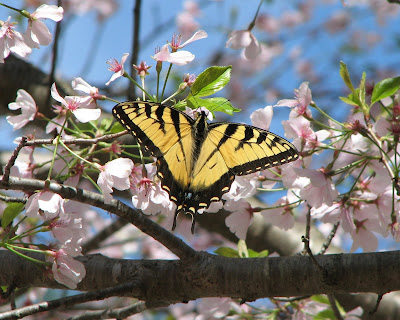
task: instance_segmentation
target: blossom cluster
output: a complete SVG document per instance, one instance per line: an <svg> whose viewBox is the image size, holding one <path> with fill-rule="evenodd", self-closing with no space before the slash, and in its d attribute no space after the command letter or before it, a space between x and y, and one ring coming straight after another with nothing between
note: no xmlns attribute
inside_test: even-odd
<svg viewBox="0 0 400 320"><path fill-rule="evenodd" d="M20 32L15 30L16 23L11 22L11 16L5 21L0 21L0 62L4 64L4 59L12 52L22 57L24 57L31 53L32 48L39 48L40 45L44 46L49 44L52 40L52 36L49 30L42 20L45 19L50 19L57 22L63 18L63 8L52 5L42 4L35 12L30 13L25 10L20 11L21 15L28 18L28 26L23 36Z"/></svg>

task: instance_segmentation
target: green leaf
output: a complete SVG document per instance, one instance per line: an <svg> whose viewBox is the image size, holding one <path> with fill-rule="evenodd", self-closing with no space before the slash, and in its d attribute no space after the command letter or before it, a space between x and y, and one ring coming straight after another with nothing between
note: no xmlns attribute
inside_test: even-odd
<svg viewBox="0 0 400 320"><path fill-rule="evenodd" d="M353 106L358 104L349 98L345 97L339 97L341 100L347 104L351 105Z"/></svg>
<svg viewBox="0 0 400 320"><path fill-rule="evenodd" d="M348 71L347 66L344 62L341 61L340 64L340 71L339 71L342 78L347 87L353 92L355 91L354 87L351 81L350 76Z"/></svg>
<svg viewBox="0 0 400 320"><path fill-rule="evenodd" d="M269 255L269 251L268 250L264 250L260 252L257 252L251 249L248 249L248 252L249 258L260 258L267 257Z"/></svg>
<svg viewBox="0 0 400 320"><path fill-rule="evenodd" d="M187 106L193 109L200 107L205 107L213 113L217 111L227 113L225 114L233 115L234 112L238 112L241 110L236 108L235 108L231 105L230 101L225 98L219 97L217 97L202 99L191 96L187 100Z"/></svg>
<svg viewBox="0 0 400 320"><path fill-rule="evenodd" d="M111 128L110 131L110 133L117 133L125 130L125 129L119 122L115 122Z"/></svg>
<svg viewBox="0 0 400 320"><path fill-rule="evenodd" d="M113 118L111 117L106 117L101 120L101 125L100 125L102 129L106 130L109 129L113 120Z"/></svg>
<svg viewBox="0 0 400 320"><path fill-rule="evenodd" d="M376 84L373 90L372 96L371 99L371 105L377 102L378 101L383 99L392 95L397 91L399 90L400 86L400 77L395 77L397 78L391 78L385 79Z"/></svg>
<svg viewBox="0 0 400 320"><path fill-rule="evenodd" d="M360 82L359 91L359 98L363 105L365 105L365 95L366 93L365 88L366 78L366 74L367 73L363 72L362 78Z"/></svg>
<svg viewBox="0 0 400 320"><path fill-rule="evenodd" d="M360 109L363 105L359 97L359 89L355 89L354 93L350 93L347 98L340 97L340 99L346 103L347 103L354 106L355 105L360 107Z"/></svg>
<svg viewBox="0 0 400 320"><path fill-rule="evenodd" d="M335 320L336 318L336 317L332 309L330 308L329 308L317 313L317 314L314 319L322 319L326 320L330 319Z"/></svg>
<svg viewBox="0 0 400 320"><path fill-rule="evenodd" d="M217 249L213 252L215 253L222 256L229 257L233 257L238 258L239 256L239 255L238 251L232 248L228 247L221 247Z"/></svg>
<svg viewBox="0 0 400 320"><path fill-rule="evenodd" d="M191 95L199 97L208 96L213 94L219 91L224 88L227 83L229 82L231 73L231 66L227 66L221 67L217 66L213 66L208 68L199 75L196 79L191 88Z"/></svg>
<svg viewBox="0 0 400 320"><path fill-rule="evenodd" d="M328 297L325 295L313 295L311 298L311 300L321 303L325 304L330 305L330 303Z"/></svg>
<svg viewBox="0 0 400 320"><path fill-rule="evenodd" d="M3 212L2 216L1 217L1 224L2 228L6 228L19 214L23 209L25 205L24 203L14 202L10 202Z"/></svg>

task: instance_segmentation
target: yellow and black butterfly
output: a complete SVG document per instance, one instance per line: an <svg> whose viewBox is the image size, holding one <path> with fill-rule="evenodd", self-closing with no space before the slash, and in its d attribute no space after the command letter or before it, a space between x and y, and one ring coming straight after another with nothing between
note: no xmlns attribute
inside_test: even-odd
<svg viewBox="0 0 400 320"><path fill-rule="evenodd" d="M170 198L177 206L172 231L175 227L177 215L182 212L191 214L193 218L192 227L193 233L196 215L198 210L209 206L211 202L219 201L224 193L228 192L236 175L245 175L271 167L281 165L295 160L299 157L296 148L290 143L281 137L265 130L248 125L225 122L207 124L207 117L204 111L194 120L178 109L164 105L151 102L129 101L116 105L112 111L115 118L137 138L138 142L156 158L157 174L161 181L162 188L168 192Z"/></svg>

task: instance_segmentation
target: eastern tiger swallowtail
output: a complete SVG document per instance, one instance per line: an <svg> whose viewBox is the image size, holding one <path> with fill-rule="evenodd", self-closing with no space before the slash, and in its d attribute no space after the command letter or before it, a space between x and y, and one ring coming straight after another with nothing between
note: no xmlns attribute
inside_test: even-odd
<svg viewBox="0 0 400 320"><path fill-rule="evenodd" d="M177 206L172 230L175 229L177 215L181 212L192 214L192 234L194 229L196 215L198 210L209 206L211 202L219 201L224 193L228 192L236 175L245 175L271 167L281 165L295 160L299 157L296 148L290 143L279 136L265 130L248 125L233 123L207 123L207 117L204 111L194 120L180 110L164 105L151 102L130 101L117 104L112 111L115 118L128 130L135 136L139 143L157 159L157 174L161 181L162 188L168 192L170 198Z"/></svg>

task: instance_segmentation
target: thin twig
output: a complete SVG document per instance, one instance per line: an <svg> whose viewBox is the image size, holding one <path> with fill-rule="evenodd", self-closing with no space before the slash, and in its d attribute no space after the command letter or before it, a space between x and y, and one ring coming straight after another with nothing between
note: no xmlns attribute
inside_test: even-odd
<svg viewBox="0 0 400 320"><path fill-rule="evenodd" d="M86 312L81 315L68 318L67 320L91 320L115 318L118 319L124 319L132 315L140 313L146 310L163 307L166 307L170 305L175 302L167 301L152 301L150 302L140 301L138 302L123 308L115 309L100 310L98 311Z"/></svg>
<svg viewBox="0 0 400 320"><path fill-rule="evenodd" d="M27 201L27 199L18 197L12 197L0 195L0 200L6 202L11 202L26 203Z"/></svg>
<svg viewBox="0 0 400 320"><path fill-rule="evenodd" d="M325 273L325 271L323 267L318 263L313 254L309 245L309 239L308 239L303 236L302 237L302 242L304 243L305 249L308 254L312 260L313 262L318 268L322 273Z"/></svg>
<svg viewBox="0 0 400 320"><path fill-rule="evenodd" d="M141 8L141 0L136 0L133 12L133 30L132 49L131 62L130 60L131 70L131 76L134 80L136 77L136 72L132 65L138 65L138 59L140 47L140 30ZM136 87L134 83L130 83L129 86L128 96L128 100L134 100L136 97Z"/></svg>
<svg viewBox="0 0 400 320"><path fill-rule="evenodd" d="M2 180L3 183L7 184L8 182L11 168L14 164L16 159L17 158L20 151L25 145L27 139L26 137L22 137L20 142L14 151L4 170L4 174Z"/></svg>
<svg viewBox="0 0 400 320"><path fill-rule="evenodd" d="M322 246L320 251L321 252L317 253L323 255L325 253L333 239L340 224L340 221L333 226L333 227L327 239Z"/></svg>
<svg viewBox="0 0 400 320"><path fill-rule="evenodd" d="M343 320L343 318L337 306L336 301L336 300L333 294L328 294L327 296L331 306L336 319L339 320Z"/></svg>
<svg viewBox="0 0 400 320"><path fill-rule="evenodd" d="M310 228L311 222L311 208L312 207L308 206L308 211L306 217L306 226L305 235L305 239L307 239L307 246L308 246L310 239L310 234L311 226ZM306 242L303 241L305 245L304 249L303 250L303 255L305 255L307 251Z"/></svg>
<svg viewBox="0 0 400 320"><path fill-rule="evenodd" d="M375 307L374 308L372 311L370 311L369 315L372 315L377 312L377 310L379 306L384 294L378 294L378 295Z"/></svg>
<svg viewBox="0 0 400 320"><path fill-rule="evenodd" d="M70 144L83 145L87 145L96 144L99 142L115 139L128 133L128 129L118 133L105 135L102 136L97 138L87 139L80 138L76 139L61 140L64 144L68 145ZM53 144L53 139L36 139L38 140L26 141L24 146L34 146L45 145L49 145Z"/></svg>
<svg viewBox="0 0 400 320"><path fill-rule="evenodd" d="M0 314L0 320L4 320L20 318L30 315L35 314L46 311L57 309L63 307L65 308L77 304L92 301L98 300L102 300L108 297L121 295L126 292L129 292L134 285L135 287L135 283L130 282L121 285L96 291L94 291L76 295L39 303L13 310L14 311L5 312Z"/></svg>
<svg viewBox="0 0 400 320"><path fill-rule="evenodd" d="M121 229L128 224L128 221L127 221L123 219L119 218L111 224L107 226L101 231L99 232L88 241L84 244L82 246L82 254L86 254L92 250L97 249L100 247L102 241L106 239L111 235L117 231Z"/></svg>

